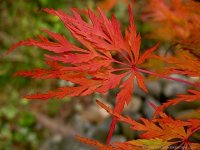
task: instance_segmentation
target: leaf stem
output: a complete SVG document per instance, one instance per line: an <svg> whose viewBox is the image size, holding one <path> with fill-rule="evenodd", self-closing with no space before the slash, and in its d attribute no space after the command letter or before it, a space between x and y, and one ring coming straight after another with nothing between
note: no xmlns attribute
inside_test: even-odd
<svg viewBox="0 0 200 150"><path fill-rule="evenodd" d="M199 130L200 130L200 127L198 127L192 131L191 132L188 137L188 138L192 135Z"/></svg>
<svg viewBox="0 0 200 150"><path fill-rule="evenodd" d="M130 70L130 68L113 68L112 71L113 72L117 71Z"/></svg>
<svg viewBox="0 0 200 150"><path fill-rule="evenodd" d="M194 86L199 87L200 87L200 84L195 83L188 81L177 78L172 77L164 75L163 75L153 72L146 70L141 69L139 68L135 68L135 70L141 72L153 75L159 77L171 80L183 83Z"/></svg>
<svg viewBox="0 0 200 150"><path fill-rule="evenodd" d="M111 61L122 65L129 66L131 66L127 64L119 61L113 58L112 57Z"/></svg>

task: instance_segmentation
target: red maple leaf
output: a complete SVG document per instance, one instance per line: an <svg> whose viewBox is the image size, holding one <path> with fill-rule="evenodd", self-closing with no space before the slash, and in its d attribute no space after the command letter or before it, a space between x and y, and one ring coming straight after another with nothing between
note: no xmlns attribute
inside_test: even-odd
<svg viewBox="0 0 200 150"><path fill-rule="evenodd" d="M25 97L29 99L41 99L45 100L51 98L62 98L65 96L82 96L91 94L95 92L103 93L120 86L120 91L116 97L116 104L114 108L114 112L120 114L124 107L124 105L129 103L133 92L133 84L135 77L140 88L147 92L147 89L144 83L144 77L140 72L152 74L157 76L175 80L174 78L164 76L145 70L138 68L139 65L146 61L156 49L158 44L147 50L140 56L140 49L141 39L140 35L137 35L131 8L129 6L130 24L127 30L125 30L125 36L122 34L119 22L116 19L114 14L110 20L106 18L105 14L99 9L99 16L95 15L89 8L87 14L91 22L90 24L83 20L77 9L72 9L72 16L67 14L61 10L45 9L46 12L57 16L61 19L65 26L71 33L72 36L83 46L79 47L74 44L69 42L63 35L46 30L42 30L49 35L53 41L41 35L39 35L37 40L33 39L22 41L12 46L8 51L8 53L12 52L17 47L25 45L26 46L36 46L52 53L45 54L46 62L50 67L49 69L45 69L37 68L30 71L20 71L15 75L43 79L56 78L72 82L76 85L72 87L61 87L57 90L48 91L47 93L39 94L32 94ZM113 133L118 118L115 116L112 121L107 141L109 143ZM114 52L123 57L120 59L115 58Z"/></svg>

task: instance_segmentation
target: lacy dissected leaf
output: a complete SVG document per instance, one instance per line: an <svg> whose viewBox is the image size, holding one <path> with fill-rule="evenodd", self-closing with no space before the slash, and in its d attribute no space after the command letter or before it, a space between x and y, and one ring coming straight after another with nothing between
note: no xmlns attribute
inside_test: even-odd
<svg viewBox="0 0 200 150"><path fill-rule="evenodd" d="M109 113L117 117L119 121L127 123L131 126L131 129L144 132L140 135L143 138L147 139L158 138L164 141L168 142L172 141L174 142L170 144L177 144L178 146L182 146L186 147L185 149L189 148L191 146L190 144L189 137L191 137L195 132L200 130L200 127L199 120L197 119L187 121L183 121L171 118L164 113L160 113L160 117L152 120L141 118L141 123L131 119L129 116L123 116L114 112L108 107L99 101L97 101L98 104Z"/></svg>
<svg viewBox="0 0 200 150"><path fill-rule="evenodd" d="M139 149L137 150L142 149L150 150L154 150L158 149L163 150L167 149L168 146L172 144L172 142L163 141L163 140L156 138L154 139L142 139L129 141L125 143L124 142L124 146L126 146L126 144L130 146L132 148L129 150L133 150L137 148ZM115 143L117 144L113 144L116 145L122 145L119 143Z"/></svg>
<svg viewBox="0 0 200 150"><path fill-rule="evenodd" d="M109 150L109 147L104 145L99 142L98 141L89 139L84 137L78 136L76 136L76 140L77 139L83 143L90 145L99 149L100 149L104 150L102 149Z"/></svg>
<svg viewBox="0 0 200 150"><path fill-rule="evenodd" d="M79 47L70 42L62 35L46 30L42 30L49 35L51 39L45 37L39 34L38 39L29 39L13 45L8 51L8 53L12 52L16 47L23 46L36 46L48 52L49 53L44 55L46 62L49 67L48 69L37 68L30 71L20 71L14 75L44 79L48 79L55 78L68 81L74 83L74 87L61 87L56 90L52 90L45 93L28 95L26 98L33 99L41 99L45 100L51 98L62 98L65 96L82 96L91 94L95 92L104 93L119 86L121 90L117 95L116 101L116 105L114 109L115 112L120 114L124 107L125 103L128 104L131 98L133 91L133 82L135 78L140 88L147 92L144 82L144 78L138 69L137 66L145 62L157 48L158 44L147 50L142 54L140 54L140 49L141 39L140 35L137 35L131 8L129 6L130 25L125 31L125 36L122 35L120 24L113 15L111 19L106 18L105 14L99 9L99 13L97 16L88 8L87 15L92 23L89 23L82 19L81 15L77 9L71 9L72 15L67 14L61 10L45 9L46 12L57 16L61 19L65 26L71 33L71 35L82 45ZM111 126L107 141L109 142L113 132L118 118L114 117ZM113 53L120 55L121 59L118 59L113 56Z"/></svg>
<svg viewBox="0 0 200 150"><path fill-rule="evenodd" d="M168 41L172 41L176 43L180 43L183 49L189 50L193 53L198 57L200 56L200 37L199 39L200 33L200 16L199 9L200 5L199 2L195 2L194 0L186 0L188 1L180 0L147 0L145 1L149 4L144 6L143 20L149 23L152 27L152 38L156 38L160 40Z"/></svg>
<svg viewBox="0 0 200 150"><path fill-rule="evenodd" d="M176 54L175 56L169 56L161 59L168 63L168 65L165 69L167 74L173 74L173 73L186 75L195 77L199 77L200 75L200 59L196 57L187 51L179 50Z"/></svg>
<svg viewBox="0 0 200 150"><path fill-rule="evenodd" d="M164 103L160 106L156 108L156 111L154 116L158 115L159 113L163 111L163 109L164 109L170 106L175 105L181 102L186 101L184 102L189 102L200 101L200 91L194 90L188 90L188 93L190 94L179 94L178 93L177 98L168 100L168 101Z"/></svg>
<svg viewBox="0 0 200 150"><path fill-rule="evenodd" d="M172 144L174 142L170 142L164 141L162 140L157 138L155 139L147 139L149 140L143 139L135 140L124 142L113 142L112 144L108 145L104 145L94 140L92 140L87 138L79 137L78 135L77 139L82 142L84 143L92 146L98 148L98 150L167 150L168 146Z"/></svg>

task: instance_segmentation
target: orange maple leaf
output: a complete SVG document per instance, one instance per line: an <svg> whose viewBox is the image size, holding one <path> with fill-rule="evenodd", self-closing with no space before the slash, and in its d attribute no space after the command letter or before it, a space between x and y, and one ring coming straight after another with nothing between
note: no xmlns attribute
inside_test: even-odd
<svg viewBox="0 0 200 150"><path fill-rule="evenodd" d="M200 37L199 39L200 33L200 15L199 11L200 3L193 0L186 0L188 1L180 0L147 0L148 5L145 5L143 11L143 17L142 15L143 20L149 23L152 27L152 34L150 35L152 38L156 38L160 40L168 41L177 43L181 45L181 46L184 50L188 50L195 54L198 58L200 55L199 51L200 49Z"/></svg>
<svg viewBox="0 0 200 150"><path fill-rule="evenodd" d="M200 75L200 62L199 58L195 57L194 55L187 51L179 50L177 52L176 50L176 55L174 56L161 57L157 57L158 59L162 59L163 61L167 63L167 67L165 67L165 74L175 74L173 73L185 75L193 77L199 77Z"/></svg>
<svg viewBox="0 0 200 150"><path fill-rule="evenodd" d="M190 94L179 94L178 93L177 98L168 100L168 101L164 103L160 106L159 107L155 107L156 111L154 115L155 117L160 113L164 110L163 109L167 108L169 106L176 105L181 102L186 101L184 102L189 102L200 101L200 91L194 90L188 90L188 93Z"/></svg>
<svg viewBox="0 0 200 150"><path fill-rule="evenodd" d="M104 145L95 140L90 140L92 139L85 138L78 136L77 135L77 139L81 142L97 148L99 149L97 150L156 150L158 149L167 150L168 146L172 144L174 142L167 142L157 138L155 139L148 139L150 140L142 139L135 140L124 142L113 142L112 144L108 145ZM194 144L196 144L195 142Z"/></svg>
<svg viewBox="0 0 200 150"><path fill-rule="evenodd" d="M200 148L200 144L190 142L189 139L194 133L200 130L200 124L199 119L192 119L187 121L183 121L176 119L174 119L168 116L164 113L159 112L161 113L160 114L159 118L157 118L150 120L144 118L140 118L141 122L141 123L131 119L129 116L125 116L125 117L115 112L107 106L99 101L97 100L98 105L99 105L109 113L113 115L118 118L119 121L127 123L131 126L131 129L139 131L143 131L143 132L140 136L143 138L148 139L152 139L157 138L166 142L170 142L168 146L177 144L177 149L182 147L185 150L192 148L196 148L196 149Z"/></svg>

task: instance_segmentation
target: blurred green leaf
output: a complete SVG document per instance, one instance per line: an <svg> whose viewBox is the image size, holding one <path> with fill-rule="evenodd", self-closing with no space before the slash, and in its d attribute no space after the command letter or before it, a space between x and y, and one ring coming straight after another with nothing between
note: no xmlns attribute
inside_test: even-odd
<svg viewBox="0 0 200 150"><path fill-rule="evenodd" d="M34 125L36 123L36 119L34 115L32 113L26 112L21 112L20 116L17 122L19 123L17 124L23 127L28 127Z"/></svg>
<svg viewBox="0 0 200 150"><path fill-rule="evenodd" d="M1 113L9 120L15 119L14 118L17 114L18 113L18 109L13 106L6 106L8 107L4 107L1 109Z"/></svg>

